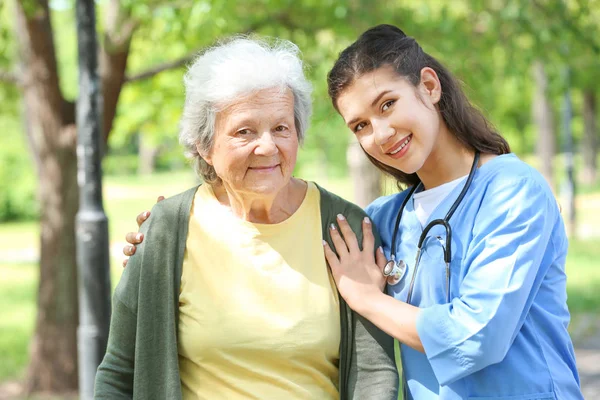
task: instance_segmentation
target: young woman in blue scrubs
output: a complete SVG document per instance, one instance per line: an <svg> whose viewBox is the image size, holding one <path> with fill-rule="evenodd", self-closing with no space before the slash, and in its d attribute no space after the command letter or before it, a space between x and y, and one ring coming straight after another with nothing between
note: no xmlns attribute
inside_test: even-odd
<svg viewBox="0 0 600 400"><path fill-rule="evenodd" d="M565 264L568 243L559 209L552 192L541 175L510 152L509 145L468 101L457 81L440 63L422 50L418 43L394 26L382 25L370 29L342 53L328 76L329 92L334 105L373 163L408 189L400 193L378 199L366 209L381 235L384 245L374 261L370 220L364 223L365 236L363 252L341 214L338 227L332 226L336 253L325 244L325 252L339 290L349 305L400 342L406 396L412 399L582 399L572 343L567 330L570 316L567 308ZM388 279L387 294L381 293L386 281L381 271L393 254L401 265L402 279ZM424 240L416 273L417 245L424 227L436 219L448 221L452 236L446 244L446 230L440 223L431 229ZM452 257L447 269L443 256L449 243ZM446 215L453 205L457 206L449 221ZM461 202L456 200L469 180ZM405 206L399 221L397 215L404 201Z"/></svg>

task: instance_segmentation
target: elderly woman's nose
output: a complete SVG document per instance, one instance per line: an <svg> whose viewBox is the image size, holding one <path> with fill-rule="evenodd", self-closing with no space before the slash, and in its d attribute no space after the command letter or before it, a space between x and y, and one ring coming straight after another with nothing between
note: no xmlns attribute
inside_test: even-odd
<svg viewBox="0 0 600 400"><path fill-rule="evenodd" d="M266 132L259 136L261 137L258 140L258 145L255 150L255 154L264 155L271 155L276 154L278 150L272 134L270 132Z"/></svg>
<svg viewBox="0 0 600 400"><path fill-rule="evenodd" d="M387 121L383 120L374 120L372 123L373 131L374 135L375 143L380 146L384 145L396 134L395 130Z"/></svg>

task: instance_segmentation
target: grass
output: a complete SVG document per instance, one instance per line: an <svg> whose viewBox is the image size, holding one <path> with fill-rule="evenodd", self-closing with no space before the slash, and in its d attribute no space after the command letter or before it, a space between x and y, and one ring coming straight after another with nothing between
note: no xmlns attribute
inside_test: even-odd
<svg viewBox="0 0 600 400"><path fill-rule="evenodd" d="M124 241L125 234L130 231L138 231L135 219L140 212L151 209L159 195L167 197L177 194L195 185L196 181L195 175L191 172L165 173L155 174L147 176L110 176L105 179L104 188L104 207L109 220L109 233L111 242Z"/></svg>
<svg viewBox="0 0 600 400"><path fill-rule="evenodd" d="M33 247L38 247L39 237L39 226L37 222L33 221L29 221L27 222L22 222L0 223L0 251L11 250Z"/></svg>
<svg viewBox="0 0 600 400"><path fill-rule="evenodd" d="M0 375L0 382L9 379L18 379L23 377L28 356L29 341L33 332L35 317L35 302L38 270L34 264L0 264L0 302L1 306L0 329Z"/></svg>
<svg viewBox="0 0 600 400"><path fill-rule="evenodd" d="M30 263L9 262L2 259L2 252L8 250L38 248L38 228L36 223L22 223L0 224L0 382L23 378L27 364L29 341L33 332L35 317L35 307L38 273L37 265ZM109 229L113 253L111 260L111 274L113 287L118 280L122 271L120 250L126 232L138 229L134 218L137 214L152 207L158 195L171 196L197 184L193 173L183 172L137 177L128 176L106 177L104 185L104 206L109 219ZM567 261L569 308L575 317L579 314L595 312L600 309L600 268L597 268L600 257L600 248L598 240L577 241L572 240ZM600 193L593 193L579 198L579 220L584 221L597 221L600 225ZM326 181L319 179L320 184L348 199L352 199L352 186L348 179L330 179ZM394 190L387 182L386 191ZM311 179L311 173L305 174L306 179Z"/></svg>
<svg viewBox="0 0 600 400"><path fill-rule="evenodd" d="M572 314L578 314L584 312L598 312L600 309L600 270L599 265L600 255L600 244L598 240L588 240L586 241L571 241L566 265L567 277L567 286L568 302L569 308Z"/></svg>

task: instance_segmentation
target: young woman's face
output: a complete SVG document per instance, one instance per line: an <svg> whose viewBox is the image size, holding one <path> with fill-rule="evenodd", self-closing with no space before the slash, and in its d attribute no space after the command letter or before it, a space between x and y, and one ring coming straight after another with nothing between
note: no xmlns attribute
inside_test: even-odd
<svg viewBox="0 0 600 400"><path fill-rule="evenodd" d="M394 69L386 66L365 74L354 81L339 97L337 103L338 108L347 125L355 134L365 151L375 159L407 174L415 173L421 169L431 154L440 132L442 122L436 107L440 97L440 85L436 74L430 68L424 68L421 73L421 82L416 88L396 73Z"/></svg>

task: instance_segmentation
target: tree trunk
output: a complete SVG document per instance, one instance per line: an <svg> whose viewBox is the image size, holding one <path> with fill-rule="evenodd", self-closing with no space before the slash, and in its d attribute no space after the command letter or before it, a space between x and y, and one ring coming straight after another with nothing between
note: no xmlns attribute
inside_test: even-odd
<svg viewBox="0 0 600 400"><path fill-rule="evenodd" d="M74 223L78 205L78 188L76 178L76 159L74 146L66 146L64 149L47 153L41 160L39 179L39 198L41 213L40 227L41 231L40 273L37 304L38 310L35 333L32 342L27 386L28 392L42 391L65 392L76 390L78 385L77 372L77 342L76 331L78 324L77 270L76 263ZM64 128L75 132L75 126Z"/></svg>
<svg viewBox="0 0 600 400"><path fill-rule="evenodd" d="M554 188L553 177L553 158L555 154L555 141L552 110L550 102L547 95L548 88L547 77L542 62L536 61L533 67L533 72L535 84L535 90L533 102L533 115L535 124L536 124L538 133L536 145L536 153L540 164L540 171L552 188Z"/></svg>
<svg viewBox="0 0 600 400"><path fill-rule="evenodd" d="M381 195L381 172L374 166L373 166L364 153L357 141L353 140L348 146L347 153L347 161L350 171L351 178L353 183L353 201L361 207L365 207Z"/></svg>
<svg viewBox="0 0 600 400"><path fill-rule="evenodd" d="M137 25L129 20L129 14L122 9L120 0L110 0L107 6L106 21L105 19L106 29L104 35L103 45L100 49L100 55L99 59L103 98L104 102L103 107L103 132L106 144L111 131L113 122L116 115L117 105L121 90L125 81L126 67L133 33Z"/></svg>
<svg viewBox="0 0 600 400"><path fill-rule="evenodd" d="M76 391L78 386L77 353L78 303L75 231L75 217L78 209L79 191L77 181L75 106L64 99L60 90L54 43L47 0L38 0L30 2L16 2L16 26L22 68L25 126L30 147L33 151L39 180L38 197L41 211L40 220L40 276L38 293L36 326L30 350L30 362L26 386L29 393L38 391L60 393ZM105 71L103 87L110 94L105 97L104 110L110 117L103 125L106 139L114 117L119 94L124 80L127 54L133 28L117 35L108 35L105 41L115 53L103 50L101 54ZM116 13L109 16L123 21L122 15ZM114 37L119 38L121 46L115 45ZM112 6L119 3L112 0Z"/></svg>
<svg viewBox="0 0 600 400"><path fill-rule="evenodd" d="M584 134L581 149L583 160L582 179L583 183L591 185L596 181L597 171L598 134L596 120L596 92L590 89L586 89L583 94L583 98L584 102L583 106L584 128Z"/></svg>
<svg viewBox="0 0 600 400"><path fill-rule="evenodd" d="M16 1L16 34L21 67L19 83L22 88L25 120L24 126L35 161L39 180L38 199L41 208L40 225L40 277L37 304L38 308L34 336L31 346L30 362L26 386L29 392L70 392L77 389L77 345L78 305L75 230L75 217L78 209L79 191L77 181L75 104L65 100L60 89L54 42L48 0ZM121 89L126 80L125 75L131 39L137 25L131 18L126 5L118 0L109 0L105 24L104 46L100 50L100 72L103 95L103 131L106 144L113 122ZM184 64L181 60L161 69L154 69L138 75L148 78L160 72Z"/></svg>
<svg viewBox="0 0 600 400"><path fill-rule="evenodd" d="M16 2L17 27L24 79L24 98L27 133L30 147L34 150L39 183L38 196L41 211L40 222L41 241L39 286L37 303L38 311L34 336L32 343L27 388L29 392L42 391L69 392L77 389L77 350L76 329L78 322L78 309L74 230L74 220L78 204L78 188L76 180L75 132L73 104L65 101L60 91L48 4L45 0L37 3L27 3L28 8L24 10L22 2Z"/></svg>

